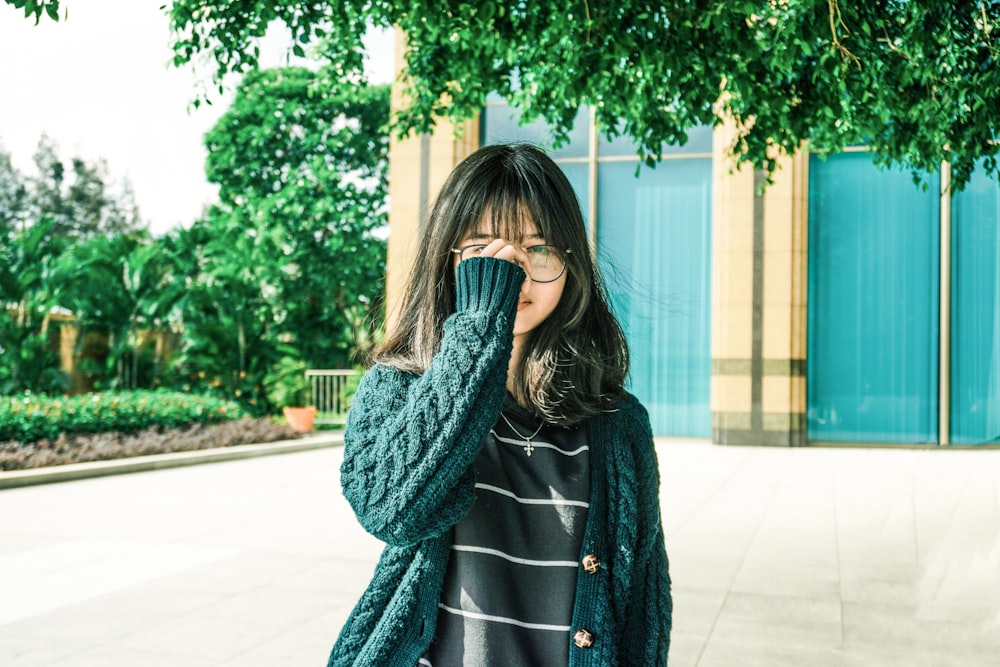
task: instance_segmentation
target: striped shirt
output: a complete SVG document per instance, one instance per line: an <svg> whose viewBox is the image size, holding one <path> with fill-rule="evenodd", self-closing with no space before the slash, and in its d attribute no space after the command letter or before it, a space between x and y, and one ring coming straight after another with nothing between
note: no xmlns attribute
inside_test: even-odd
<svg viewBox="0 0 1000 667"><path fill-rule="evenodd" d="M500 420L486 438L473 466L477 475L476 500L470 513L454 527L452 548L447 567L433 643L417 664L424 667L452 667L468 665L509 665L549 667L568 664L572 613L581 546L589 504L589 449L584 428L567 429L546 425L526 443L542 422L516 404L508 394Z"/></svg>

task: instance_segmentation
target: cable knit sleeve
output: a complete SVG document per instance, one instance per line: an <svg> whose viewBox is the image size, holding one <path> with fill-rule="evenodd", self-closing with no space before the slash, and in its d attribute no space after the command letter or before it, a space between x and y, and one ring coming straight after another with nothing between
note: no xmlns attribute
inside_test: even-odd
<svg viewBox="0 0 1000 667"><path fill-rule="evenodd" d="M418 378L384 366L373 367L360 382L348 419L341 477L344 493L364 528L379 539L398 547L443 534L470 510L474 497L474 478L470 466L480 448L481 440L495 423L503 402L517 298L525 274L519 266L492 258L472 258L459 264L457 280L457 310L445 323L441 347L426 372Z"/></svg>
<svg viewBox="0 0 1000 667"><path fill-rule="evenodd" d="M634 419L627 430L635 437L633 444L637 483L635 502L637 507L636 543L631 589L626 621L627 647L624 664L639 664L660 667L666 666L672 625L672 599L668 560L665 547L659 496L660 480L658 464L648 414L638 402L631 398Z"/></svg>

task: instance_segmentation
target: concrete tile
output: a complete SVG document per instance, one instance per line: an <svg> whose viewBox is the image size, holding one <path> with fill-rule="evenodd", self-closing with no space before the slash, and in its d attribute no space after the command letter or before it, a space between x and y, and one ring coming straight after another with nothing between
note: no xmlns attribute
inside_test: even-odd
<svg viewBox="0 0 1000 667"><path fill-rule="evenodd" d="M936 580L930 578L925 567L915 562L890 560L880 561L874 554L869 560L841 562L842 593L845 600L860 601L876 599L879 594L890 594L904 602L918 602L925 588L936 589ZM917 599L910 599L909 594L915 595Z"/></svg>
<svg viewBox="0 0 1000 667"><path fill-rule="evenodd" d="M321 563L322 559L311 556L302 556L292 557L286 554L276 554L264 551L247 551L185 572L162 578L159 582L165 587L186 590L220 593L234 595L270 584L287 573L314 567Z"/></svg>
<svg viewBox="0 0 1000 667"><path fill-rule="evenodd" d="M769 529L759 533L755 542L747 552L745 566L750 567L777 569L785 565L815 568L821 570L839 570L840 564L835 536L811 534L809 530L790 533Z"/></svg>
<svg viewBox="0 0 1000 667"><path fill-rule="evenodd" d="M698 667L703 652L707 642L705 637L693 636L678 632L672 632L670 649L668 659L668 667Z"/></svg>
<svg viewBox="0 0 1000 667"><path fill-rule="evenodd" d="M965 655L967 665L994 664L976 661L985 655L992 654L994 660L1000 653L1000 626L992 623L969 623L967 618L956 617L951 620L924 620L909 606L845 603L843 608L844 640L845 648L855 652L886 647L907 647L911 655L920 655L923 651L944 652L957 657Z"/></svg>
<svg viewBox="0 0 1000 667"><path fill-rule="evenodd" d="M121 637L207 607L220 599L220 595L184 589L168 589L155 584L136 587L12 623L0 626L0 637L11 636L51 641L61 639L68 641L75 647L90 647L96 639L106 641Z"/></svg>
<svg viewBox="0 0 1000 667"><path fill-rule="evenodd" d="M727 596L725 590L694 588L696 587L674 585L672 589L673 597L673 633L685 636L706 638L710 636L717 622Z"/></svg>
<svg viewBox="0 0 1000 667"><path fill-rule="evenodd" d="M661 500L675 592L671 667L751 666L936 667L993 665L1000 652L1000 451L722 447L702 440L658 439L662 481ZM135 545L167 545L162 553L183 553L192 548L225 551L224 558L168 569L45 611L16 607L19 620L0 625L0 664L21 667L103 664L262 666L323 663L336 635L368 580L382 545L361 530L339 490L337 475L343 450L330 450L10 490L0 493L0 516L5 517L0 559L36 569L44 562L30 555L51 546L74 542L122 546L106 552L107 560L129 566L128 555ZM78 580L89 570L78 562Z"/></svg>
<svg viewBox="0 0 1000 667"><path fill-rule="evenodd" d="M375 560L362 561L358 560L334 559L325 560L312 568L283 576L276 584L309 597L319 597L328 601L347 600L353 605L360 597L371 578L374 571Z"/></svg>
<svg viewBox="0 0 1000 667"><path fill-rule="evenodd" d="M185 659L207 659L213 664L219 664L249 652L289 630L290 626L276 618L269 618L262 612L249 611L235 616L227 616L214 610L190 615L174 621L156 625L118 640L117 645L128 649L151 653L179 654ZM275 616L283 614L288 610L274 610Z"/></svg>
<svg viewBox="0 0 1000 667"><path fill-rule="evenodd" d="M678 554L668 553L670 560L670 570L672 582L676 586L708 590L729 591L742 565L742 559L738 557L722 555L714 556L696 555L689 557L682 553Z"/></svg>
<svg viewBox="0 0 1000 667"><path fill-rule="evenodd" d="M751 566L745 565L738 574L732 586L734 592L840 601L841 585L839 573L836 567L822 566L810 563L776 562Z"/></svg>
<svg viewBox="0 0 1000 667"><path fill-rule="evenodd" d="M0 557L0 588L6 593L0 600L0 624L8 623L149 581L178 571L182 571L228 556L229 551L189 545L139 542L131 540L105 539L80 539L54 543L45 547Z"/></svg>
<svg viewBox="0 0 1000 667"><path fill-rule="evenodd" d="M39 549L46 547L58 541L58 538L48 537L28 532L23 532L9 531L5 529L0 542L0 558L7 554L11 554Z"/></svg>
<svg viewBox="0 0 1000 667"><path fill-rule="evenodd" d="M699 667L850 667L850 660L840 652L833 649L814 649L806 647L771 646L761 645L747 645L741 642L712 641L698 663Z"/></svg>
<svg viewBox="0 0 1000 667"><path fill-rule="evenodd" d="M326 659L340 626L331 624L335 620L342 624L360 595L371 572L371 564L356 561L339 563L336 569L341 576L326 579L309 577L310 572L319 574L330 571L329 565L315 566L305 573L290 570L289 574L271 579L266 583L231 594L215 603L167 622L154 625L119 640L119 645L146 651L157 651L172 646L186 654L211 658L216 665L236 660L268 659L283 643L282 638L306 626L322 626L323 631L315 642L323 645L321 659ZM283 661L269 664L309 664Z"/></svg>
<svg viewBox="0 0 1000 667"><path fill-rule="evenodd" d="M58 662L59 667L132 667L139 665L146 667L176 667L180 665L187 667L212 667L217 663L188 655L161 650L157 651L144 651L112 644L106 644L69 656L61 658Z"/></svg>
<svg viewBox="0 0 1000 667"><path fill-rule="evenodd" d="M351 607L341 607L334 612L325 614L282 635L234 659L221 663L220 667L273 667L281 665L325 665L340 629L348 616Z"/></svg>
<svg viewBox="0 0 1000 667"><path fill-rule="evenodd" d="M8 630L9 626L0 628L0 664L13 667L39 667L45 665L56 664L59 659L99 643L100 639L92 636L86 644L81 645L63 637L50 638L26 637L15 632Z"/></svg>
<svg viewBox="0 0 1000 667"><path fill-rule="evenodd" d="M902 578L892 581L856 577L848 579L843 579L841 586L841 597L846 602L865 604L877 603L903 607L910 607L916 611L921 596L920 583L910 578Z"/></svg>
<svg viewBox="0 0 1000 667"><path fill-rule="evenodd" d="M733 592L727 599L711 638L710 646L717 640L755 646L816 649L823 650L840 648L842 639L841 622L841 605L838 599L813 599L802 597L740 593Z"/></svg>
<svg viewBox="0 0 1000 667"><path fill-rule="evenodd" d="M996 663L995 654L960 649L956 651L952 646L946 646L931 648L918 648L911 646L901 646L867 647L862 650L847 648L843 653L850 667L991 667Z"/></svg>

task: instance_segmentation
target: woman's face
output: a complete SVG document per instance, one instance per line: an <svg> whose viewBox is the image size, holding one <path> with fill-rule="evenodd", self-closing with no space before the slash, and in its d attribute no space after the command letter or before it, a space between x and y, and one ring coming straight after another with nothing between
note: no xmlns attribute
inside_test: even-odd
<svg viewBox="0 0 1000 667"><path fill-rule="evenodd" d="M489 230L488 224L482 222L472 231L463 236L457 247L463 249L472 246L486 246L479 251L480 256L495 256L521 265L528 275L521 287L514 326L514 342L527 340L531 333L548 318L558 305L563 293L566 282L566 270L558 271L559 266L564 266L564 258L558 248L547 264L541 257L552 253L547 252L547 242L533 222L526 220L521 230L520 239L496 239ZM532 266L545 268L536 268L534 277L547 280L543 282L532 281ZM456 267L461 258L456 253L454 261ZM555 279L548 280L556 272Z"/></svg>

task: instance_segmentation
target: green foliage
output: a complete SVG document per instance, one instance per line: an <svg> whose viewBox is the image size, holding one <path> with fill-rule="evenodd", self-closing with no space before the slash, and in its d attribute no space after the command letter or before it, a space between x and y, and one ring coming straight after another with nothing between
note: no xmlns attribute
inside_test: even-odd
<svg viewBox="0 0 1000 667"><path fill-rule="evenodd" d="M25 17L34 17L37 24L44 13L48 18L54 21L59 21L59 0L6 0L7 4L11 5L15 8L19 9L23 9Z"/></svg>
<svg viewBox="0 0 1000 667"><path fill-rule="evenodd" d="M386 159L386 123L388 119L388 90L386 86L341 85L329 71L315 72L299 67L286 67L248 73L239 87L232 105L206 136L208 180L220 186L220 200L227 205L242 205L241 198L252 197L264 199L286 188L307 189L307 195L321 194L328 207L319 213L331 214L337 210L336 204L363 197L367 207L377 209L382 199L378 180L379 170ZM344 192L330 191L338 186L343 187Z"/></svg>
<svg viewBox="0 0 1000 667"><path fill-rule="evenodd" d="M100 364L92 363L87 370L98 388L115 388L128 389L140 387L141 334L144 329L166 329L173 306L183 297L183 284L175 281L157 243L142 234L129 236L118 234L79 241L61 255L56 263L54 279L60 286L59 304L74 314L82 333L97 330L106 336L108 344L107 352Z"/></svg>
<svg viewBox="0 0 1000 667"><path fill-rule="evenodd" d="M0 394L23 390L62 392L68 388L67 379L59 368L57 350L59 322L53 314L72 313L83 334L94 329L107 335L109 352L101 361L87 360L86 369L101 388L138 386L140 329L162 327L181 286L171 283L164 273L155 245L144 233L96 235L109 230L100 226L81 232L90 224L74 225L66 220L84 220L86 214L73 203L86 200L82 195L61 199L61 178L46 179L39 175L33 188L19 190L22 199L14 224L0 228L0 351ZM93 171L87 185L100 193L101 208L107 204L103 183ZM45 152L48 157L35 163L55 174L61 173ZM81 160L74 161L79 170L87 171Z"/></svg>
<svg viewBox="0 0 1000 667"><path fill-rule="evenodd" d="M174 63L181 66L202 57L215 62L214 80L221 85L228 73L249 71L257 65L257 41L273 21L289 27L296 52L312 46L341 80L361 80L365 26L398 27L406 34L404 107L392 121L399 132L430 131L437 116L459 121L475 116L493 90L521 109L523 123L542 118L554 127L557 142L565 139L580 106L591 106L605 134L631 136L648 162L656 160L662 144L684 143L688 128L730 117L742 123L743 133L730 149L742 160L772 170L777 149L794 152L807 139L813 149L832 154L851 144L868 144L884 164L903 164L917 171L936 171L943 159L952 163L955 187L964 186L976 162L983 157L988 172L997 173L997 110L1000 106L1000 2L977 0L881 0L847 3L836 0L731 0L591 3L456 0L444 6L431 0L314 2L272 1L233 4L216 0L176 0L168 10L175 33Z"/></svg>
<svg viewBox="0 0 1000 667"><path fill-rule="evenodd" d="M386 225L389 95L388 86L342 85L330 71L312 72L302 68L281 68L248 75L240 87L232 106L205 138L209 154L206 170L210 180L220 185L220 200L216 228L223 226L228 248L237 248L255 272L254 279L265 291L273 291L280 306L276 316L282 330L311 365L345 368L362 349L381 317L381 299L385 270L385 242L374 233Z"/></svg>
<svg viewBox="0 0 1000 667"><path fill-rule="evenodd" d="M177 305L178 319L184 333L182 349L172 365L173 386L184 387L206 386L240 401L255 414L263 414L268 408L263 392L262 380L272 362L277 360L275 318L277 288L266 279L278 257L268 257L257 251L253 242L233 219L214 208L208 217L187 230L177 230L164 239L162 246L173 267L172 272L185 287Z"/></svg>
<svg viewBox="0 0 1000 667"><path fill-rule="evenodd" d="M307 368L306 363L292 355L281 358L264 379L268 399L271 404L277 408L290 407L303 407L309 405L311 401L311 386L305 375Z"/></svg>
<svg viewBox="0 0 1000 667"><path fill-rule="evenodd" d="M53 220L46 218L24 231L1 230L3 262L0 262L0 394L28 389L39 391L60 391L66 388L66 379L58 367L58 360L49 341L49 335L53 332L50 314L58 302L58 288L53 277L55 262L63 247L59 240L52 237Z"/></svg>
<svg viewBox="0 0 1000 667"><path fill-rule="evenodd" d="M152 427L172 428L194 423L213 423L245 416L241 408L233 402L212 397L162 391L145 391L93 393L66 398L29 394L0 397L0 441L8 440L26 442L68 434L115 432L129 433Z"/></svg>
<svg viewBox="0 0 1000 667"><path fill-rule="evenodd" d="M232 106L205 137L209 152L208 177L220 186L220 204L188 230L176 231L162 245L186 291L178 304L186 341L174 368L183 381L193 382L195 373L204 373L204 380L237 397L257 413L278 407L286 400L268 396L267 377L279 373L285 356L312 367L346 367L370 340L381 319L381 298L385 268L385 243L374 233L386 224L387 122L389 101L387 87L343 86L325 74L298 68L282 68L249 75L238 90Z"/></svg>
<svg viewBox="0 0 1000 667"><path fill-rule="evenodd" d="M27 191L25 178L21 172L13 166L10 155L3 151L0 146L0 244L5 243L5 236L25 223ZM0 245L0 265L7 260L4 254L5 245Z"/></svg>
<svg viewBox="0 0 1000 667"><path fill-rule="evenodd" d="M53 235L71 238L89 238L110 234L132 234L144 227L132 195L131 185L126 178L119 193L113 192L109 180L108 169L105 161L90 162L76 155L67 162L60 157L57 145L43 134L38 143L34 156L35 174L27 179L29 212L32 218L48 217L54 221Z"/></svg>
<svg viewBox="0 0 1000 667"><path fill-rule="evenodd" d="M103 170L78 159L64 165L53 144L43 137L36 152L36 175L24 178L0 155L0 335L0 394L26 390L60 393L68 388L57 359L53 313L72 313L79 328L78 349L91 331L100 333L107 346L78 364L99 390L160 386L209 392L237 400L255 415L265 414L291 398L269 396L264 381L292 361L299 367L348 367L371 347L382 318L381 299L385 269L385 243L379 236L386 224L389 88L345 84L326 71L286 68L248 75L229 110L207 136L209 178L220 186L220 201L188 229L176 229L160 240L129 227L114 227L109 211L129 211L128 202L109 197ZM145 330L181 330L180 350L161 367L143 346Z"/></svg>
<svg viewBox="0 0 1000 667"><path fill-rule="evenodd" d="M351 404L359 386L365 370L362 366L354 369L357 373L348 377L344 383L339 397L342 404L349 407Z"/></svg>

